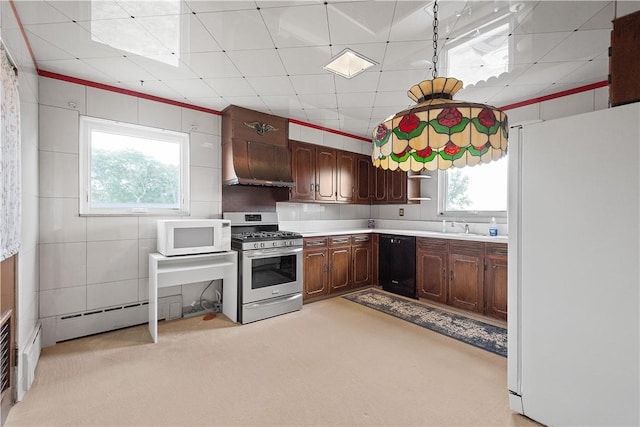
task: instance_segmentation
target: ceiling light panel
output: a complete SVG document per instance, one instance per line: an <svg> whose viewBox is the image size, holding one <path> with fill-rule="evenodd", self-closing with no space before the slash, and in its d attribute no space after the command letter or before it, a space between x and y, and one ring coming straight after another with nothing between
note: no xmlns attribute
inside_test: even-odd
<svg viewBox="0 0 640 427"><path fill-rule="evenodd" d="M335 57L323 68L328 71L349 79L354 77L377 64L375 62L349 49L345 49Z"/></svg>

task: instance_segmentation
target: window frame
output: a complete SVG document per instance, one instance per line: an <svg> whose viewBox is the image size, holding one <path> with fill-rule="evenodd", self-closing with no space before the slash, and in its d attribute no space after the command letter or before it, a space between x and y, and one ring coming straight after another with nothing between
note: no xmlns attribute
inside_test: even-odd
<svg viewBox="0 0 640 427"><path fill-rule="evenodd" d="M190 135L186 133L129 123L80 115L79 129L79 210L80 216L166 216L189 215L190 196L189 192L190 162ZM91 207L91 133L95 130L167 142L178 143L180 147L180 200L179 207L175 208L123 207L105 208Z"/></svg>
<svg viewBox="0 0 640 427"><path fill-rule="evenodd" d="M462 210L458 211L446 210L448 176L447 172L452 169L445 170L438 170L438 198L437 203L438 215L444 218L463 220L489 220L494 216L499 222L503 222L507 220L508 199L507 202L507 209L498 211L492 210ZM505 175L505 179L508 179L508 171Z"/></svg>

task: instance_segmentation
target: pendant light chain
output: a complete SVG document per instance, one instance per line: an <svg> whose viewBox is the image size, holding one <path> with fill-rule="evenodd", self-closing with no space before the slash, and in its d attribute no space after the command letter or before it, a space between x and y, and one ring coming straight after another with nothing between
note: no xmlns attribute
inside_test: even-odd
<svg viewBox="0 0 640 427"><path fill-rule="evenodd" d="M433 71L432 73L433 79L436 79L438 74L437 67L438 58L437 53L438 31L438 7L437 0L434 1L433 10L433 53L432 61L433 63Z"/></svg>

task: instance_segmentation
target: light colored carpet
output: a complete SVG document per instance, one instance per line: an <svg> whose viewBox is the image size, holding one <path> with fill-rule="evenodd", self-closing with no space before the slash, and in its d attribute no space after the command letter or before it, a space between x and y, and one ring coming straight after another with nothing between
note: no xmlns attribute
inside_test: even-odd
<svg viewBox="0 0 640 427"><path fill-rule="evenodd" d="M206 322L200 317L159 323L159 343L153 345L145 325L57 344L44 350L37 369L35 382L23 401L12 407L6 426L65 425L151 425L155 426L176 425L350 425L469 425L488 426L537 425L530 420L509 411L506 381L506 359L341 298L333 298L306 305L301 311L246 325L235 325L222 316Z"/></svg>

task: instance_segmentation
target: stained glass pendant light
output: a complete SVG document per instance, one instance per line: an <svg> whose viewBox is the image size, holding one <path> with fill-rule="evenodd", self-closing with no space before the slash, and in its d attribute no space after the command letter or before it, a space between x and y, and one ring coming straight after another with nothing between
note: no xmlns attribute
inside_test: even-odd
<svg viewBox="0 0 640 427"><path fill-rule="evenodd" d="M435 0L433 7L433 45L434 49L433 62L433 80L425 80L410 88L407 95L417 104L396 114L377 126L373 134L373 148L372 159L374 166L385 169L411 171L446 169L453 167L461 167L491 162L504 156L507 150L508 126L506 114L497 108L484 104L456 101L451 98L463 85L462 81L452 78L437 77L438 4Z"/></svg>

